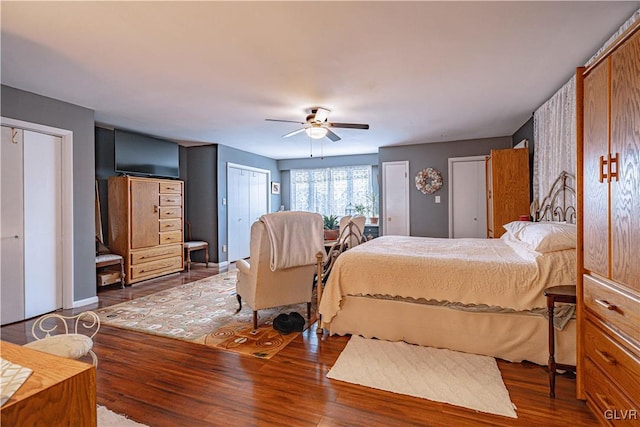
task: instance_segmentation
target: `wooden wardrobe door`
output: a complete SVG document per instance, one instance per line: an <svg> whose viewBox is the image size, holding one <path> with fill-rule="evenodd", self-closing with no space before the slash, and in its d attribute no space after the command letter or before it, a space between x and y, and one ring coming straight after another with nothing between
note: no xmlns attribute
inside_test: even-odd
<svg viewBox="0 0 640 427"><path fill-rule="evenodd" d="M608 147L608 101L609 63L607 59L596 67L584 80L584 183L584 268L605 277L609 276L608 255L608 184L606 179L600 183L601 164L600 155L607 159Z"/></svg>
<svg viewBox="0 0 640 427"><path fill-rule="evenodd" d="M611 154L618 157L618 179L611 179L611 262L612 266L611 279L640 291L640 263L637 258L640 253L640 32L637 32L629 41L612 55L611 124Z"/></svg>
<svg viewBox="0 0 640 427"><path fill-rule="evenodd" d="M131 189L131 248L135 249L155 246L159 245L159 182L153 181L131 180Z"/></svg>

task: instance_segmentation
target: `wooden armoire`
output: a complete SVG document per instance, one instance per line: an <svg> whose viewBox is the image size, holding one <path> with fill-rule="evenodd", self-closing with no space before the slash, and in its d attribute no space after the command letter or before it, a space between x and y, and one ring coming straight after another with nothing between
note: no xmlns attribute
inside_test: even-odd
<svg viewBox="0 0 640 427"><path fill-rule="evenodd" d="M579 321L578 396L586 399L593 413L605 424L636 425L640 424L640 22L635 23L588 67L578 69L577 77L578 123L578 176L582 191L578 196L578 293Z"/></svg>
<svg viewBox="0 0 640 427"><path fill-rule="evenodd" d="M124 258L125 266L125 283L130 284L183 270L183 182L175 180L122 176L108 178L108 203L109 245L110 249Z"/></svg>
<svg viewBox="0 0 640 427"><path fill-rule="evenodd" d="M529 153L528 148L514 148L510 149L491 150L490 156L486 157L487 201L487 238L499 238L505 231L503 225L513 221L517 221L521 215L529 215L530 208Z"/></svg>

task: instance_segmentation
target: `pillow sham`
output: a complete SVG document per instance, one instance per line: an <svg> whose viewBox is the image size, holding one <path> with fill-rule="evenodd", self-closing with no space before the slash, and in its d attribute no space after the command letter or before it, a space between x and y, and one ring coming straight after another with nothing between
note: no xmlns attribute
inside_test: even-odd
<svg viewBox="0 0 640 427"><path fill-rule="evenodd" d="M515 221L504 226L504 227L511 236L520 241L526 244L533 250L540 253L576 248L576 226L573 224L554 222L533 222Z"/></svg>

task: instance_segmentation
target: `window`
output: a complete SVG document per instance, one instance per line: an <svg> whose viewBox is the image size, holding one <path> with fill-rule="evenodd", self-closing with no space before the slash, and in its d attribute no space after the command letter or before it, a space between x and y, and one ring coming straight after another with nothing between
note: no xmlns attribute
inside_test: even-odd
<svg viewBox="0 0 640 427"><path fill-rule="evenodd" d="M347 205L368 205L368 195L372 193L371 165L353 166L313 169L293 169L290 174L291 180L291 210L309 211L327 215L344 216Z"/></svg>

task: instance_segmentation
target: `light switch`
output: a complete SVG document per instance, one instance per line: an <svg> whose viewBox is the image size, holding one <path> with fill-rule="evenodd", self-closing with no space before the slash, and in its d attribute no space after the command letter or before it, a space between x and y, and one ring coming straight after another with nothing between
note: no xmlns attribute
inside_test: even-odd
<svg viewBox="0 0 640 427"><path fill-rule="evenodd" d="M435 203L441 203L441 199L440 196L435 196Z"/></svg>
<svg viewBox="0 0 640 427"><path fill-rule="evenodd" d="M227 203L227 199L226 198L222 198L222 204L224 207Z"/></svg>

